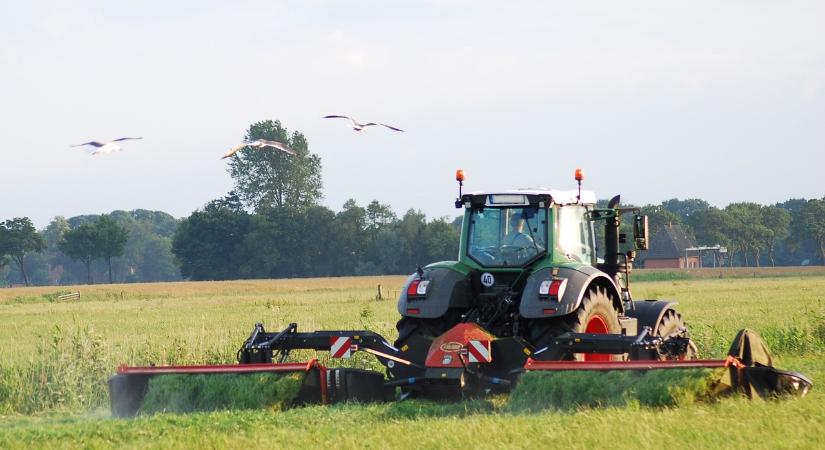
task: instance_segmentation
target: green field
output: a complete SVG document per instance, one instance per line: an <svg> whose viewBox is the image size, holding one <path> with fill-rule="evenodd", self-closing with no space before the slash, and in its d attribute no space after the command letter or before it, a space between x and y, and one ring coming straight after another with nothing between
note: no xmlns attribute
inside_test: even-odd
<svg viewBox="0 0 825 450"><path fill-rule="evenodd" d="M688 323L704 357L721 357L737 330L746 326L761 333L773 350L779 367L801 371L814 379L815 387L806 398L777 401L750 401L738 398L666 408L641 406L637 404L599 408L570 407L539 410L518 410L505 396L450 404L409 401L391 404L301 408L284 411L233 411L182 415L164 414L127 420L109 418L104 380L120 363L145 364L234 362L235 351L258 321L272 330L297 321L301 330L367 328L394 339L397 316L394 300L375 300L378 283L390 291L397 290L404 277L387 277L88 286L61 288L60 292L82 291L80 301L56 301L56 288L0 289L0 448L85 447L241 447L286 448L331 445L344 448L431 447L525 448L530 447L693 448L716 447L757 448L825 448L825 389L816 382L825 378L825 276L815 273L776 273L764 269L757 274L681 276L646 275L666 281L641 281L632 285L636 298L675 299ZM357 357L346 363L363 367L377 366L367 357ZM300 357L325 359L324 353L304 352Z"/></svg>

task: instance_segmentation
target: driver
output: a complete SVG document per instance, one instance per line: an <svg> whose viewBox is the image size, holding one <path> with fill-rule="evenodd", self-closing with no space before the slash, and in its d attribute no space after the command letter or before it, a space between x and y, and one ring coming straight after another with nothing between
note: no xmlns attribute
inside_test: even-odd
<svg viewBox="0 0 825 450"><path fill-rule="evenodd" d="M528 235L523 232L526 220L522 212L514 212L510 218L510 232L505 237L503 243L506 246L511 246L521 248L533 248L535 247L533 239Z"/></svg>

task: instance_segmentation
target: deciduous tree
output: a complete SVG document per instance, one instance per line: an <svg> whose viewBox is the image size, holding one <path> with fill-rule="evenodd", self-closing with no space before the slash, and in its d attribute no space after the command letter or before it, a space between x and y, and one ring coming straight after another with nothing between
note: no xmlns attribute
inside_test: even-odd
<svg viewBox="0 0 825 450"><path fill-rule="evenodd" d="M302 209L318 204L322 198L321 161L319 157L309 152L307 142L302 133L296 131L291 133L278 121L266 120L251 125L246 133L246 140L263 139L279 141L288 145L295 151L294 156L275 150L249 148L236 153L229 162L229 172L235 183L235 191L245 205L257 211L267 207L288 207Z"/></svg>
<svg viewBox="0 0 825 450"><path fill-rule="evenodd" d="M203 209L194 212L180 223L172 241L172 250L180 266L181 273L184 277L194 280L217 280L238 278L238 269L244 261L243 255L237 255L237 247L246 237L249 232L250 215L243 211L234 211L218 200L209 203Z"/></svg>
<svg viewBox="0 0 825 450"><path fill-rule="evenodd" d="M776 266L774 255L776 244L787 237L791 218L790 213L784 209L774 206L764 206L761 208L762 220L762 224L766 230L764 234L765 246L768 253L768 257L772 266Z"/></svg>
<svg viewBox="0 0 825 450"><path fill-rule="evenodd" d="M97 234L97 247L98 255L106 260L108 269L108 273L109 283L113 283L112 266L112 258L123 255L126 242L127 242L129 233L125 228L106 215L101 215L94 226Z"/></svg>
<svg viewBox="0 0 825 450"><path fill-rule="evenodd" d="M801 217L803 222L804 232L817 244L824 266L825 264L825 198L821 199L812 199L808 201L801 211Z"/></svg>
<svg viewBox="0 0 825 450"><path fill-rule="evenodd" d="M85 223L67 231L63 235L63 240L57 245L62 252L73 260L80 261L85 265L87 274L87 283L92 285L91 263L101 255L98 246L97 228L91 223Z"/></svg>
<svg viewBox="0 0 825 450"><path fill-rule="evenodd" d="M0 258L7 255L16 262L23 278L26 286L30 285L24 261L27 254L33 252L40 252L44 250L46 245L42 237L38 234L31 221L28 217L8 219L0 225Z"/></svg>

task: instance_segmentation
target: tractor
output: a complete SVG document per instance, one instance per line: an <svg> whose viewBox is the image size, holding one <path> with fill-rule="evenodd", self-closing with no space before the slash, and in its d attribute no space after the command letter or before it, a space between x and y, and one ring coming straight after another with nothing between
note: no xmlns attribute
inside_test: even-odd
<svg viewBox="0 0 825 450"><path fill-rule="evenodd" d="M629 278L637 250L648 250L648 221L638 208L619 208L620 196L613 197L605 208L598 208L594 192L581 190L583 174L579 168L574 174L580 188L572 191L530 189L461 193L465 174L458 169L459 195L454 206L464 209L458 260L433 263L419 269L406 280L398 302L398 312L402 316L397 325L399 335L393 346L403 348L411 338L434 339L461 323L476 323L497 338L514 337L525 341L547 360L610 361L642 356L611 353L578 353L568 347L553 345L558 336L568 333L604 334L635 336L643 329L652 337L666 338L681 337L680 343L649 357L678 360L695 359L697 351L681 316L674 308L676 302L657 300L635 300L631 294ZM632 214L633 250L622 252L619 246L628 240L620 228L623 216ZM395 366L389 370L394 378L404 378L409 370L403 366ZM596 226L603 228L603 240L596 243Z"/></svg>
<svg viewBox="0 0 825 450"><path fill-rule="evenodd" d="M598 207L594 193L582 190L582 170L575 170L576 190L523 189L462 194L464 176L460 169L456 174L460 192L454 206L464 211L457 261L441 261L417 268L405 281L398 302L398 337L393 343L371 330L299 331L296 323L273 333L259 323L238 351L238 365L120 367L109 383L112 412L119 416L136 415L152 379L169 374L213 375L269 372L305 374L295 404L386 401L417 397L445 400L512 390L523 372L570 370L646 370L692 368L725 368L727 374L721 382L732 390L760 396L788 392L804 395L813 384L805 375L774 368L762 340L747 329L738 334L726 360L697 360L697 351L680 314L674 308L675 302L632 298L629 279L637 250L648 249L648 221L637 208L620 208L620 196L613 197L604 207ZM327 368L315 360L299 363L289 362L290 352L297 349L328 351L332 358L347 358L356 350L373 354L386 369L386 373L354 368ZM632 244L620 226L625 215L632 221ZM598 243L595 231L604 231ZM622 251L622 243L633 248Z"/></svg>

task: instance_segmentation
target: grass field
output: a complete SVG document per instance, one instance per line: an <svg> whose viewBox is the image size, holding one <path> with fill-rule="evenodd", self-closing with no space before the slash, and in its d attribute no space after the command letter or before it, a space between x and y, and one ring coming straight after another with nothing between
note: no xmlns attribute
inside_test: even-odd
<svg viewBox="0 0 825 450"><path fill-rule="evenodd" d="M351 278L61 287L60 291L83 291L81 301L56 302L56 288L0 289L0 448L153 447L207 448L236 447L290 448L329 445L346 448L431 447L525 448L530 447L692 448L715 447L758 448L825 448L825 389L818 383L806 398L780 401L749 401L737 398L670 408L640 406L636 403L602 408L571 407L541 410L518 410L505 396L444 405L412 400L394 404L299 408L286 411L232 411L183 415L163 414L129 420L109 419L104 381L119 363L145 364L233 362L238 347L258 321L272 330L297 321L301 330L368 328L394 339L397 316L394 300L376 301L377 284L396 291L404 277ZM632 287L637 298L677 299L704 356L721 357L738 329L746 326L760 332L774 351L778 366L801 371L817 381L825 378L825 276L821 272L776 274L764 269L756 275L722 276L702 274L686 278L658 275L647 277L666 280L637 282ZM353 358L348 364L376 367L369 358Z"/></svg>

